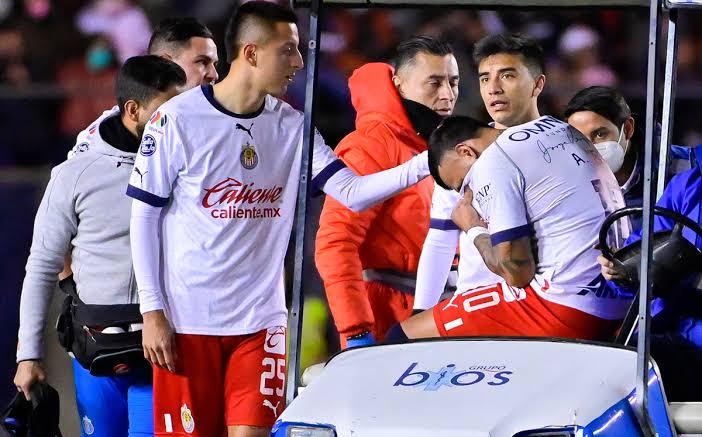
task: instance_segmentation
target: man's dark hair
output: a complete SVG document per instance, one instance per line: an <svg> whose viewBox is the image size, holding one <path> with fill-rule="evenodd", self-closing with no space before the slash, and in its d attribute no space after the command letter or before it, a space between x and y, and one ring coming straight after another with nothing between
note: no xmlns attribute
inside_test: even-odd
<svg viewBox="0 0 702 437"><path fill-rule="evenodd" d="M536 41L518 34L499 34L485 37L476 43L473 50L473 61L476 67L487 57L497 54L514 54L521 55L523 61L531 73L532 77L536 78L545 72L545 62L543 49Z"/></svg>
<svg viewBox="0 0 702 437"><path fill-rule="evenodd" d="M616 89L605 86L592 86L581 90L574 95L568 103L564 111L564 116L567 120L573 113L584 111L591 111L605 118L610 121L619 128L632 114L630 109L625 99Z"/></svg>
<svg viewBox="0 0 702 437"><path fill-rule="evenodd" d="M249 27L259 26L268 32L272 31L276 23L280 22L293 23L297 24L297 17L292 9L278 4L260 0L254 0L243 4L233 14L227 26L225 36L225 46L227 54L227 62L230 63L235 60L241 47L241 40Z"/></svg>
<svg viewBox="0 0 702 437"><path fill-rule="evenodd" d="M142 105L146 105L161 92L168 90L171 86L183 86L186 82L186 74L180 66L169 60L153 55L146 55L128 58L119 71L116 82L116 94L120 111L124 111L124 104L129 100L133 100Z"/></svg>
<svg viewBox="0 0 702 437"><path fill-rule="evenodd" d="M397 45L396 53L393 63L396 71L406 66L412 65L415 61L418 54L423 53L439 56L444 56L454 53L451 47L445 40L427 36L413 36Z"/></svg>
<svg viewBox="0 0 702 437"><path fill-rule="evenodd" d="M444 183L440 178L438 168L444 155L448 152L454 150L455 146L464 141L478 137L478 133L481 128L492 128L489 125L481 121L465 116L450 116L441 123L432 134L428 142L428 160L430 173L438 185L443 188L449 190L453 190Z"/></svg>
<svg viewBox="0 0 702 437"><path fill-rule="evenodd" d="M213 34L207 27L193 18L189 17L183 18L171 18L163 20L158 24L151 37L148 48L148 53L153 54L166 49L179 50L189 46L191 38L200 37L214 40Z"/></svg>

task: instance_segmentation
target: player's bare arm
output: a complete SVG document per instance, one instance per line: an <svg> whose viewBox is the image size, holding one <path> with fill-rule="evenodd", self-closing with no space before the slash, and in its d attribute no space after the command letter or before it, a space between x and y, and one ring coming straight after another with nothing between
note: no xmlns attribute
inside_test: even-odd
<svg viewBox="0 0 702 437"><path fill-rule="evenodd" d="M531 252L530 237L522 237L516 240L501 243L496 246L493 246L488 235L484 234L475 238L474 243L486 264L489 270L505 279L508 285L515 287L522 288L526 287L534 277L535 271L535 262Z"/></svg>
<svg viewBox="0 0 702 437"><path fill-rule="evenodd" d="M475 245L489 270L505 279L510 286L522 288L527 286L534 276L536 267L532 251L530 237L523 237L493 246L487 232L477 236L474 240ZM465 233L474 228L486 228L486 223L472 205L473 194L470 189L466 188L464 197L458 203L452 214L452 219Z"/></svg>

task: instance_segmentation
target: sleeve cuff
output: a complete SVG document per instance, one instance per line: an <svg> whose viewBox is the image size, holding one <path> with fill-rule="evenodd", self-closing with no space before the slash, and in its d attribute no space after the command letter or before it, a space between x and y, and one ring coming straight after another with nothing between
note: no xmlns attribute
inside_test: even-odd
<svg viewBox="0 0 702 437"><path fill-rule="evenodd" d="M43 359L41 351L42 347L41 345L37 346L32 345L26 346L21 346L21 342L18 349L16 357L16 362L18 363L22 361L33 360L39 360Z"/></svg>
<svg viewBox="0 0 702 437"><path fill-rule="evenodd" d="M158 291L154 291L150 290L149 291L139 290L140 307L140 311L142 315L148 312L160 310L164 310L165 309L161 295Z"/></svg>
<svg viewBox="0 0 702 437"><path fill-rule="evenodd" d="M438 219L430 218L430 228L440 230L446 231L453 230L461 230L452 220L448 219Z"/></svg>
<svg viewBox="0 0 702 437"><path fill-rule="evenodd" d="M531 226L528 224L520 226L491 234L490 238L493 246L495 246L503 242L511 241L527 236L531 235Z"/></svg>
<svg viewBox="0 0 702 437"><path fill-rule="evenodd" d="M329 164L316 175L312 180L312 194L317 195L322 194L324 185L326 184L329 179L339 171L346 167L342 160L337 159Z"/></svg>
<svg viewBox="0 0 702 437"><path fill-rule="evenodd" d="M128 185L126 193L128 196L141 201L150 205L154 207L162 207L167 204L169 199L158 196L143 190L131 185Z"/></svg>

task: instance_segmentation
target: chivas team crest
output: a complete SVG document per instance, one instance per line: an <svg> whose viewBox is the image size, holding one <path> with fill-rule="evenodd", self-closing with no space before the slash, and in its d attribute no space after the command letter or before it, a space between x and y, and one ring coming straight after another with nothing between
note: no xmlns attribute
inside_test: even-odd
<svg viewBox="0 0 702 437"><path fill-rule="evenodd" d="M188 407L186 403L181 408L181 420L184 431L189 434L193 432L195 427L195 422L191 411Z"/></svg>
<svg viewBox="0 0 702 437"><path fill-rule="evenodd" d="M249 170L251 170L257 166L259 159L254 146L247 142L243 147L240 157L240 160L243 167Z"/></svg>

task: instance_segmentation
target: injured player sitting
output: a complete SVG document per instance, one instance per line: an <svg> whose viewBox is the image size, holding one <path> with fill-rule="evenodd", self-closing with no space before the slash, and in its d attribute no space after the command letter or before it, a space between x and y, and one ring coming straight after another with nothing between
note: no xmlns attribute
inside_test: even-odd
<svg viewBox="0 0 702 437"><path fill-rule="evenodd" d="M503 279L498 283L468 290L460 290L451 298L391 328L386 338L389 343L413 338L457 336L527 336L606 340L613 335L631 302L632 296L620 294L609 288L600 273L595 246L600 228L607 213L625 205L617 181L592 144L576 130L549 115L502 131L468 117L449 117L432 134L429 143L429 162L432 175L440 186L463 194L451 217L477 248L488 269Z"/></svg>

